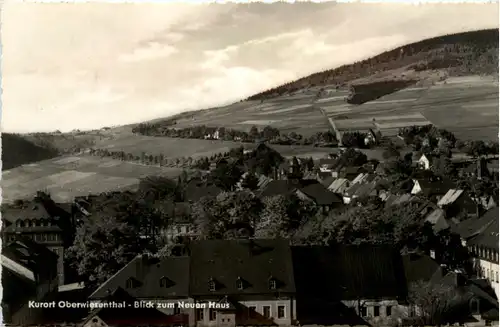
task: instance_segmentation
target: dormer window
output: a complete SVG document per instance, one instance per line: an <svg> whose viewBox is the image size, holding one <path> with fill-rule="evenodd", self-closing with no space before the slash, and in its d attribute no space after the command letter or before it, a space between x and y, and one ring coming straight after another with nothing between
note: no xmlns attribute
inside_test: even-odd
<svg viewBox="0 0 500 327"><path fill-rule="evenodd" d="M167 277L163 276L160 280L160 287L165 288L169 288L172 283Z"/></svg>
<svg viewBox="0 0 500 327"><path fill-rule="evenodd" d="M277 284L275 279L274 278L270 278L272 279L269 279L269 289L274 290L277 288Z"/></svg>
<svg viewBox="0 0 500 327"><path fill-rule="evenodd" d="M243 290L244 288L244 283L243 281L239 276L236 282L236 285L238 290Z"/></svg>
<svg viewBox="0 0 500 327"><path fill-rule="evenodd" d="M139 282L135 279L133 277L129 278L126 282L126 288L129 289L135 288L138 287Z"/></svg>
<svg viewBox="0 0 500 327"><path fill-rule="evenodd" d="M209 291L213 292L216 291L216 284L214 280L212 279L210 279L208 285L209 283L208 287L209 285Z"/></svg>

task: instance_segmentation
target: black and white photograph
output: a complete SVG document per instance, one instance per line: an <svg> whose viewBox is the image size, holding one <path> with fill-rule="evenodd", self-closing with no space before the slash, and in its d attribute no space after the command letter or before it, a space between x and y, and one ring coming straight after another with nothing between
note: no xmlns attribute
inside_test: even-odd
<svg viewBox="0 0 500 327"><path fill-rule="evenodd" d="M499 2L265 2L29 1L5 0L1 7L1 245L1 326L106 327L246 327L263 326L300 327L476 327L499 326Z"/></svg>

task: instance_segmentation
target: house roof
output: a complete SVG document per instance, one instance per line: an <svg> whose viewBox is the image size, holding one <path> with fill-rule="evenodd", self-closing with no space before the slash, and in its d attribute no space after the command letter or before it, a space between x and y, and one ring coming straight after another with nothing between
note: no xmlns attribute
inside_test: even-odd
<svg viewBox="0 0 500 327"><path fill-rule="evenodd" d="M487 211L485 214L478 218L474 217L475 218L470 218L461 222L453 228L453 231L458 234L464 239L468 239L480 233L491 224L495 221L498 222L499 212L499 208L495 207Z"/></svg>
<svg viewBox="0 0 500 327"><path fill-rule="evenodd" d="M330 175L331 176L329 176L325 178L321 181L320 182L322 185L328 188L336 179L336 178Z"/></svg>
<svg viewBox="0 0 500 327"><path fill-rule="evenodd" d="M329 166L331 168L335 167L337 165L338 159L322 158L320 159L319 160L319 165L322 166Z"/></svg>
<svg viewBox="0 0 500 327"><path fill-rule="evenodd" d="M22 206L18 207L12 206L11 205L2 207L2 218L7 220L13 222L19 219L23 220L42 219L50 219L51 217L45 206L39 201L32 200L34 201L25 202Z"/></svg>
<svg viewBox="0 0 500 327"><path fill-rule="evenodd" d="M386 200L386 206L390 206L397 205L407 202L411 200L412 196L411 194L405 193L406 194L398 195L390 195Z"/></svg>
<svg viewBox="0 0 500 327"><path fill-rule="evenodd" d="M347 188L349 184L349 180L348 180L344 178L339 178L335 180L334 180L332 184L328 186L328 190L331 192L336 193L341 193Z"/></svg>
<svg viewBox="0 0 500 327"><path fill-rule="evenodd" d="M468 240L468 244L482 246L492 249L496 249L498 252L499 246L499 223L498 219L492 222L482 231L477 235Z"/></svg>
<svg viewBox="0 0 500 327"><path fill-rule="evenodd" d="M196 241L191 244L191 260L190 293L194 296L203 296L226 295L237 297L243 297L249 295L272 295L278 293L295 293L295 287L291 252L288 240L256 240L218 240ZM277 286L276 290L269 290L269 278L275 278ZM237 287L238 276L242 280L245 286L241 291ZM210 279L216 283L216 291L210 291L209 287Z"/></svg>
<svg viewBox="0 0 500 327"><path fill-rule="evenodd" d="M311 184L300 189L300 191L310 198L318 205L331 205L340 203L344 203L341 197L334 193L329 191L326 187L319 183L315 184Z"/></svg>
<svg viewBox="0 0 500 327"><path fill-rule="evenodd" d="M366 174L356 182L359 176L352 182L351 187L348 188L345 192L345 196L350 197L355 196L360 197L368 194L375 189L377 183L373 183L377 175L373 174Z"/></svg>
<svg viewBox="0 0 500 327"><path fill-rule="evenodd" d="M450 189L454 188L454 184L450 181L446 179L435 179L435 180L428 178L418 178L413 181L418 182L422 191L422 193L428 196L431 195L435 195L446 194Z"/></svg>
<svg viewBox="0 0 500 327"><path fill-rule="evenodd" d="M368 174L364 173L361 173L355 177L351 182L352 185L355 184L359 183L365 179L367 178Z"/></svg>
<svg viewBox="0 0 500 327"><path fill-rule="evenodd" d="M303 179L298 181L288 180L273 180L268 183L259 195L263 197L279 195L286 195L294 192L298 189L301 189L310 185L317 184L321 184L316 180L307 180Z"/></svg>
<svg viewBox="0 0 500 327"><path fill-rule="evenodd" d="M425 282L430 281L441 268L439 264L433 259L429 256L415 253L410 253L402 256L405 274L407 285L414 282L421 281Z"/></svg>
<svg viewBox="0 0 500 327"><path fill-rule="evenodd" d="M160 259L154 259L144 255L135 258L98 288L90 297L92 299L101 299L107 297L110 291L112 292L120 288L124 289L130 296L137 298L170 298L187 297L189 288L189 267L190 261L188 257L168 257ZM134 288L127 288L127 281L131 278L137 282ZM165 286L160 287L160 280L163 278L166 282Z"/></svg>
<svg viewBox="0 0 500 327"><path fill-rule="evenodd" d="M433 225L433 229L436 233L442 230L446 230L446 229L450 228L450 226L447 221L445 217L445 213L443 209L438 208L434 210L425 218L425 221L430 223Z"/></svg>
<svg viewBox="0 0 500 327"><path fill-rule="evenodd" d="M441 207L441 206L453 204L464 192L463 190L455 189L451 189L438 201L437 205Z"/></svg>
<svg viewBox="0 0 500 327"><path fill-rule="evenodd" d="M327 298L331 300L345 300L362 298L371 299L405 297L407 291L402 260L398 250L390 246L358 245L340 245L332 247L316 246L300 246L292 247L292 251L297 292L297 297L304 296L311 298Z"/></svg>

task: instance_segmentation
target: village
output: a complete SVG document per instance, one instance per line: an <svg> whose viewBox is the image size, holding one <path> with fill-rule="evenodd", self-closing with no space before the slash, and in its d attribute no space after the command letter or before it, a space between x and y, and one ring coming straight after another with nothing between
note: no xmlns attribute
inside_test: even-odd
<svg viewBox="0 0 500 327"><path fill-rule="evenodd" d="M399 130L398 137L410 151L405 153L395 142L382 139L377 133L347 133L343 140L362 137L373 148L383 149L383 160L369 159L355 143L319 160L308 157L285 158L270 146L269 136L257 129L251 148L243 147L196 161L176 180L160 176L150 176L142 180L137 191L119 191L75 197L71 203L58 203L42 190L32 199L20 199L2 208L4 250L2 256L4 294L3 309L4 321L13 325L44 325L113 326L117 325L208 326L246 326L365 325L384 326L457 324L469 326L489 325L498 321L499 268L498 253L498 145L478 142L460 142L449 132L430 126L414 126ZM128 303L121 309L103 307L93 311L76 305L71 308L29 306L30 301L41 302L55 301L104 303L109 302ZM104 155L100 150L89 150L84 155ZM163 305L135 307L134 303L154 303ZM216 135L203 133L200 137L220 137L218 129ZM127 155L108 153L127 161ZM162 164L153 159L149 164Z"/></svg>

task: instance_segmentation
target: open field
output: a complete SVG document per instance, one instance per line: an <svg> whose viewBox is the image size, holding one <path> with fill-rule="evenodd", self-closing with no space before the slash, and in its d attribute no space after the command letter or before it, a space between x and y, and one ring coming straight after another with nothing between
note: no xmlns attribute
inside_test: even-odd
<svg viewBox="0 0 500 327"><path fill-rule="evenodd" d="M90 156L69 156L56 158L18 167L4 172L1 181L3 201L7 202L32 196L39 190L47 190L55 200L61 202L70 201L75 196L111 191L136 188L140 178L150 175L178 176L182 170L178 168L173 168L141 165L105 158Z"/></svg>
<svg viewBox="0 0 500 327"><path fill-rule="evenodd" d="M498 82L491 78L472 76L470 77L450 78L446 82L427 87L412 87L383 97L377 100L360 105L347 105L341 100L328 101L321 104L328 116L334 119L337 126L340 130L347 129L356 129L366 130L372 121L372 127L378 125L384 135L391 136L401 127L416 125L422 125L430 123L453 132L459 139L498 140Z"/></svg>
<svg viewBox="0 0 500 327"><path fill-rule="evenodd" d="M306 93L278 98L260 103L260 101L249 101L237 103L229 106L193 113L193 115L177 120L176 128L183 128L191 126L204 125L217 127L222 126L235 129L244 130L249 130L253 125L262 128L268 125L278 128L283 132L292 131L307 136L314 134L319 131L325 131L329 129L328 123L317 109L313 107L312 103L317 92L310 94Z"/></svg>

